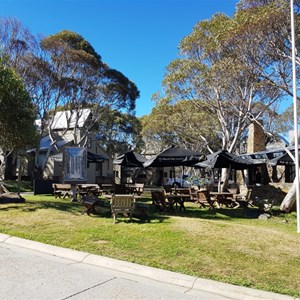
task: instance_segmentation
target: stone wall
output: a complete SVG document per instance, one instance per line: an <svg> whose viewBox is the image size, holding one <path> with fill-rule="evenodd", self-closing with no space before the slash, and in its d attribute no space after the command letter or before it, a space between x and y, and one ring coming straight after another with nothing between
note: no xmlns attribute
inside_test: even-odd
<svg viewBox="0 0 300 300"><path fill-rule="evenodd" d="M247 148L247 153L252 153L261 151L265 150L265 135L263 129L256 123L251 123L251 124L249 127L248 137Z"/></svg>

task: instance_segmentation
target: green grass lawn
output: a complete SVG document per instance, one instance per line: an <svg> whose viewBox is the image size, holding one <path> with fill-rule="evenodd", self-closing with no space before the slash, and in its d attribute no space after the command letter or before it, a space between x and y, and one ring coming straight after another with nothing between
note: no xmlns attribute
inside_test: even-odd
<svg viewBox="0 0 300 300"><path fill-rule="evenodd" d="M97 214L90 216L80 213L84 210L80 203L71 202L67 199L57 199L49 195L25 195L26 203L0 204L0 232L53 245L70 248L168 270L219 281L300 297L300 235L296 231L296 214L282 214L274 209L272 218L265 220L258 220L260 212L257 208L241 209L233 209L227 208L211 210L200 208L193 203L187 203L187 212L181 212L177 211L166 213L157 212L151 204L150 195L146 193L143 202L149 206L148 213L148 219L144 220L136 216L131 224L127 218L120 218L118 223L114 224L109 209L109 203L104 207L97 208Z"/></svg>

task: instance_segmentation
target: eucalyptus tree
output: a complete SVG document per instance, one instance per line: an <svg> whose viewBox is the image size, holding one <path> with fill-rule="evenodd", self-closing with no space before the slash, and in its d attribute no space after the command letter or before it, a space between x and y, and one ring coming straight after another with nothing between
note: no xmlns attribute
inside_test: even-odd
<svg viewBox="0 0 300 300"><path fill-rule="evenodd" d="M163 83L164 90L167 98L174 102L184 99L192 101L196 109L207 113L218 122L222 137L221 148L232 152L236 151L241 137L245 132L251 122L258 122L267 115L273 117L279 103L289 91L290 69L291 63L289 59L277 55L279 51L287 51L283 45L289 45L289 38L287 25L287 5L283 5L281 1L240 1L236 14L231 18L223 14L216 14L209 20L201 21L195 25L193 31L180 42L179 49L180 58L169 64ZM226 173L223 178L226 183Z"/></svg>
<svg viewBox="0 0 300 300"><path fill-rule="evenodd" d="M60 105L73 112L80 118L80 112L84 106L95 104L93 114L96 123L101 116L101 108L106 106L112 109L121 110L126 110L133 113L135 106L135 101L139 94L135 84L120 72L111 68L101 60L100 54L99 56L88 41L87 42L81 35L68 31L63 31L45 38L41 42L41 46L48 56L48 63L50 67L51 75L54 75L54 91L56 89L55 106ZM98 106L100 109L95 111ZM75 140L77 143L81 142Z"/></svg>
<svg viewBox="0 0 300 300"><path fill-rule="evenodd" d="M20 21L15 18L6 18L0 17L0 54L3 65L12 68L13 68L22 78L28 68L28 66L24 60L25 57L29 55L38 48L38 41L35 36L31 33L29 29L25 28Z"/></svg>
<svg viewBox="0 0 300 300"><path fill-rule="evenodd" d="M244 11L255 11L259 18L252 19L252 32L256 31L259 40L266 58L266 62L267 68L259 61L252 56L253 63L260 72L263 79L269 81L271 84L280 88L283 94L291 97L293 96L292 81L292 60L291 30L290 5L289 1L273 0L275 1L249 0L244 0L239 3L238 7L242 20L247 16L247 20L252 18ZM296 72L299 72L300 67L299 48L299 34L300 24L299 20L300 5L300 1L296 0L293 7L295 14L295 34L297 35L296 44ZM293 185L281 204L281 209L287 211L291 210L295 201L296 184L295 179ZM289 116L292 108L288 107L286 111L277 119L278 127L282 129L286 129L291 128ZM255 24L260 26L254 30ZM299 83L299 76L297 79L297 86ZM300 96L296 95L298 101Z"/></svg>
<svg viewBox="0 0 300 300"><path fill-rule="evenodd" d="M1 170L0 175L4 175L6 164L6 157L14 150L20 150L27 146L35 143L35 128L34 124L35 116L35 112L31 100L21 79L13 70L2 65L0 60L0 140L1 149L4 160L1 164Z"/></svg>
<svg viewBox="0 0 300 300"><path fill-rule="evenodd" d="M101 57L94 49L91 44L78 34L70 31L63 31L56 34L46 37L40 39L40 48L32 52L28 55L24 56L24 61L28 67L26 72L23 77L29 92L36 107L38 117L40 120L40 131L41 137L47 133L52 141L51 147L49 148L43 165L40 165L38 161L39 150L37 147L35 158L36 169L40 174L46 163L52 149L55 145L55 139L52 135L52 127L53 117L57 110L63 108L72 112L68 115L69 121L74 119L76 124L80 118L84 108L89 107L93 109L93 116L88 125L83 128L80 141L75 131L76 125L75 123L73 135L75 145L82 145L86 144L88 135L103 116L103 108L108 108L112 110L119 110L134 115L135 109L135 100L139 96L139 92L135 84L119 71L111 68L102 61ZM71 129L67 126L66 131Z"/></svg>
<svg viewBox="0 0 300 300"><path fill-rule="evenodd" d="M194 28L193 32L181 41L180 48L181 58L168 65L167 74L163 82L168 96L174 100L181 99L188 99L192 101L197 109L208 113L218 121L222 135L222 148L231 152L235 151L241 135L252 122L261 118L265 108L269 107L277 101L281 95L280 91L266 81L261 80L260 75L247 59L247 45L236 44L233 32L236 25L236 19L219 14L208 21L199 22ZM259 49L252 48L251 51L256 51L256 55L259 56Z"/></svg>
<svg viewBox="0 0 300 300"><path fill-rule="evenodd" d="M121 112L116 110L112 110L108 108L102 108L102 118L96 123L93 131L96 133L97 139L98 141L111 157L114 157L121 154L133 149L138 152L140 151L143 145L143 142L141 134L141 123L140 119L130 114Z"/></svg>
<svg viewBox="0 0 300 300"><path fill-rule="evenodd" d="M212 151L217 150L216 143L217 140L214 133L217 129L218 124L211 117L211 116L200 110L196 109L191 101L178 101L174 104L171 104L168 99L164 98L160 99L149 115L142 118L142 135L146 143L146 147L150 148L146 152L150 151L152 147L157 148L157 152L159 152L171 145L177 145L196 150L202 153L207 151L207 147Z"/></svg>

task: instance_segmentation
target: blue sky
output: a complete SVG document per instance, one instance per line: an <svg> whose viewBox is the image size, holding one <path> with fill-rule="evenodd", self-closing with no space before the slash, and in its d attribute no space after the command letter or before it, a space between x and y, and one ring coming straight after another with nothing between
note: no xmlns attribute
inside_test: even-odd
<svg viewBox="0 0 300 300"><path fill-rule="evenodd" d="M50 0L0 0L0 17L14 17L21 21L23 25L31 30L33 34L51 35L63 30L71 30L81 35L93 46L96 51L109 66L120 71L137 85L140 92L140 97L137 101L136 108L136 115L141 116L150 113L155 104L151 99L152 94L160 90L165 69L170 62L178 57L178 45L182 38L190 33L197 22L211 18L215 13L222 12L230 16L234 15L237 0Z"/></svg>

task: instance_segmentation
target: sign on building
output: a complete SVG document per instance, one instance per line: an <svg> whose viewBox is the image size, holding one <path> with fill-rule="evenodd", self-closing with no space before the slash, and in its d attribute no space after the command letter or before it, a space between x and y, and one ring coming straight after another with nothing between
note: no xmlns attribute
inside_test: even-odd
<svg viewBox="0 0 300 300"><path fill-rule="evenodd" d="M87 149L83 147L65 147L63 154L64 177L64 183L72 183L70 184L85 183L87 180Z"/></svg>

